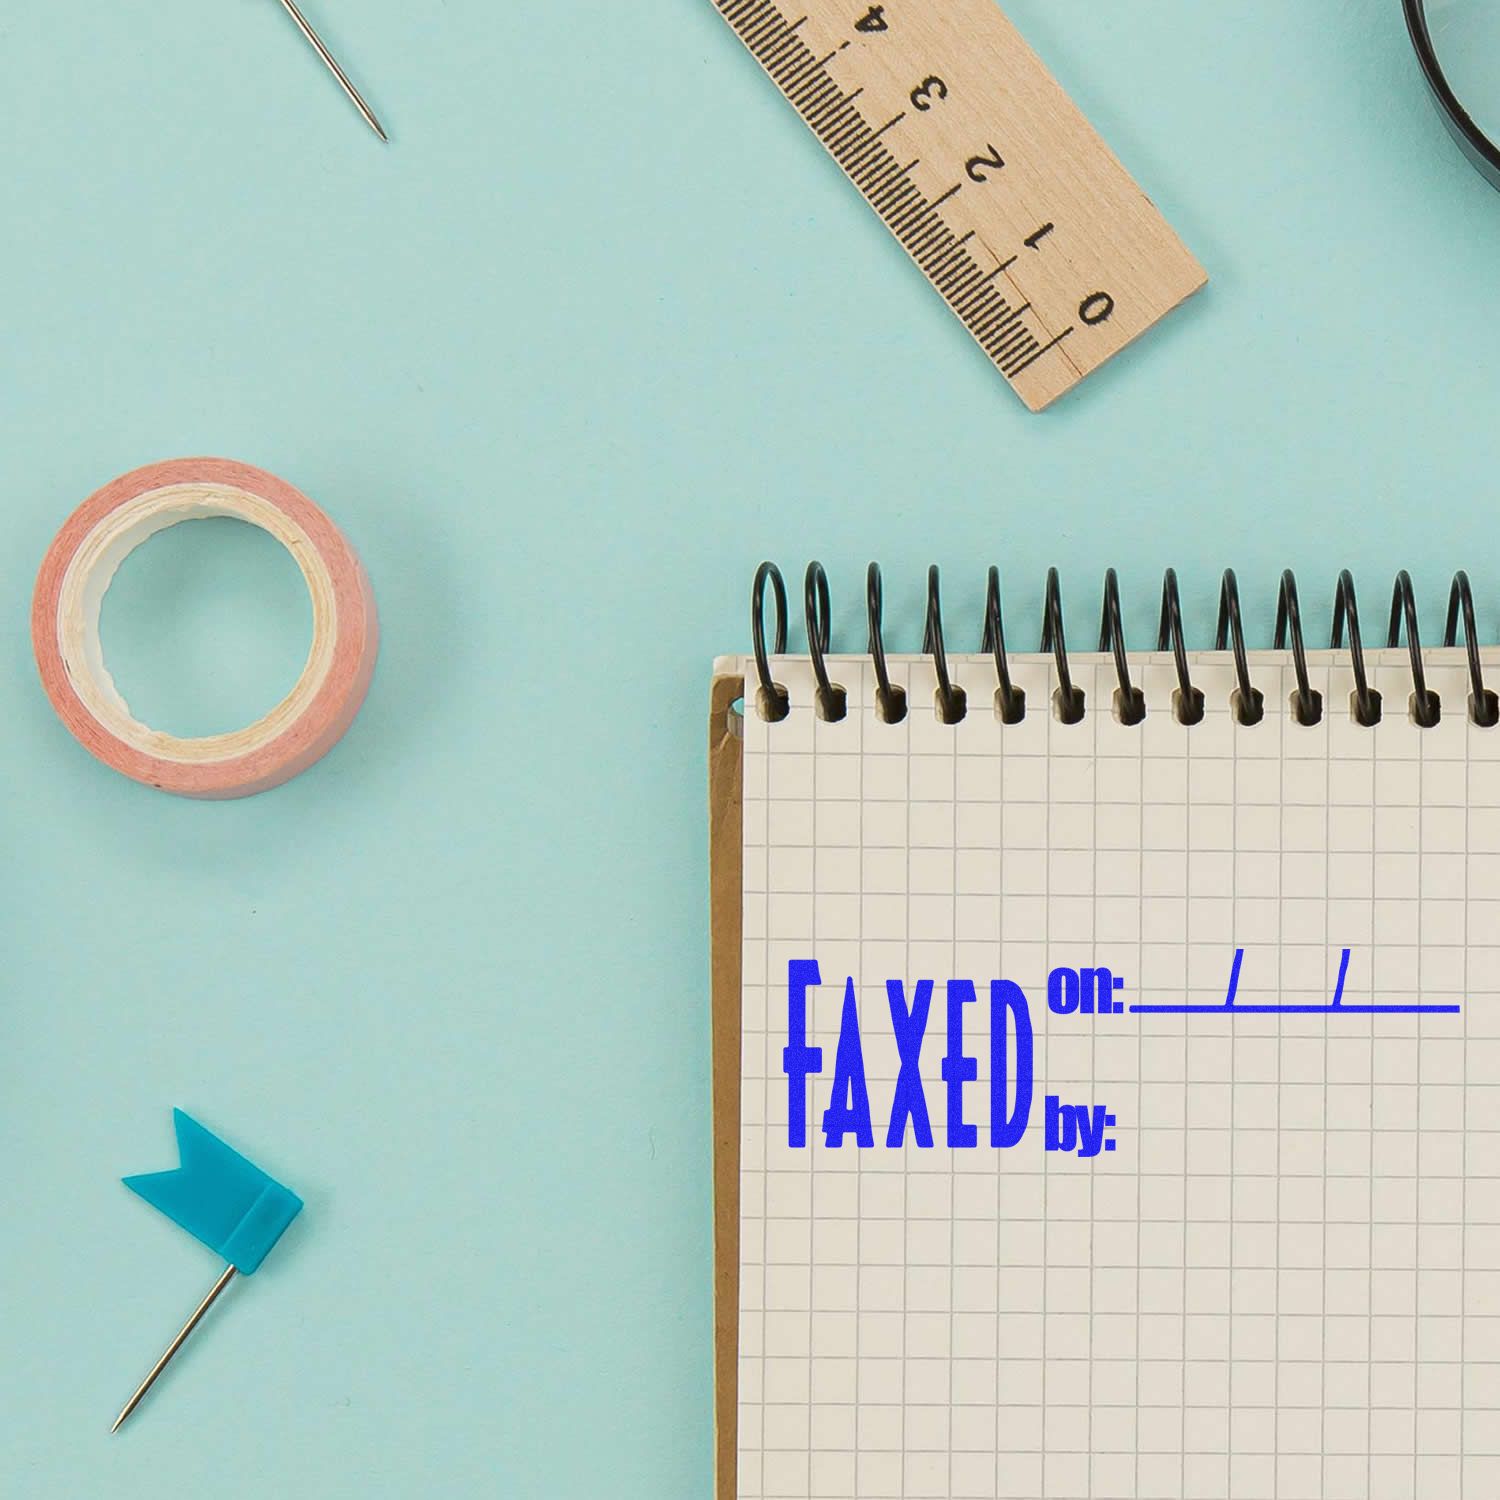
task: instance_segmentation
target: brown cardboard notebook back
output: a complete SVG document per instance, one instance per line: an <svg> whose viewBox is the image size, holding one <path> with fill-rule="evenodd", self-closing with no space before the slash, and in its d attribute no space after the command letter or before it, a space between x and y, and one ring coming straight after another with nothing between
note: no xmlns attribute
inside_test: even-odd
<svg viewBox="0 0 1500 1500"><path fill-rule="evenodd" d="M712 685L709 721L709 790L711 890L711 956L714 1242L715 1493L718 1500L737 1500L737 1360L739 1229L739 1143L742 891L742 739L730 726L730 707L744 692L740 676L715 676Z"/></svg>

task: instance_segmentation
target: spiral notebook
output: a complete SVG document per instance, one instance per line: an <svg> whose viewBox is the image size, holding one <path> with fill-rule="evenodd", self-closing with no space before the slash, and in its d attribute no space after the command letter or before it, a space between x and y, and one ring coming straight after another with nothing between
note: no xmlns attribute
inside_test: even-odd
<svg viewBox="0 0 1500 1500"><path fill-rule="evenodd" d="M1280 651L1246 651L1229 595L1221 651L1187 651L1169 591L1160 651L1127 653L1108 599L1102 652L1064 644L1059 591L1050 588L1047 652L1006 652L994 592L984 654L946 654L935 585L924 654L885 656L873 578L871 652L828 657L821 573L809 578L814 651L719 660L710 715L714 944L718 1500L870 1500L915 1496L1213 1500L1432 1500L1500 1495L1500 731L1484 675L1500 658L1474 649L1362 646L1353 610L1339 609L1339 649L1309 650L1285 587ZM1393 613L1396 628L1416 623L1404 580Z"/></svg>

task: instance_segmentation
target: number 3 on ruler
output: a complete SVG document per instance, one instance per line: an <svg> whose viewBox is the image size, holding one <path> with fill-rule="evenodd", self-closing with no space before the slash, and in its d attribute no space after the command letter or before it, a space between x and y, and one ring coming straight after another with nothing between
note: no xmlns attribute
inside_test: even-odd
<svg viewBox="0 0 1500 1500"><path fill-rule="evenodd" d="M940 101L948 98L948 87L945 81L940 77L934 75L926 78L910 92L910 102L915 109L921 112L929 111L933 106L934 100Z"/></svg>

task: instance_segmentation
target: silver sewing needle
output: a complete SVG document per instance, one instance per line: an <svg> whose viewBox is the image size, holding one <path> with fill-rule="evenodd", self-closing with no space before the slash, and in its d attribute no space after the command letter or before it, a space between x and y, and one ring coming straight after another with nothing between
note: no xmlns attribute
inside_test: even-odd
<svg viewBox="0 0 1500 1500"><path fill-rule="evenodd" d="M112 1433L117 1431L136 1409L155 1382L195 1329L206 1313L237 1273L237 1268L231 1263L205 1298L126 1404L111 1428Z"/></svg>
<svg viewBox="0 0 1500 1500"><path fill-rule="evenodd" d="M348 97L372 129L383 142L387 142L388 138L379 121L293 0L280 0L283 6L304 36L334 76Z"/></svg>

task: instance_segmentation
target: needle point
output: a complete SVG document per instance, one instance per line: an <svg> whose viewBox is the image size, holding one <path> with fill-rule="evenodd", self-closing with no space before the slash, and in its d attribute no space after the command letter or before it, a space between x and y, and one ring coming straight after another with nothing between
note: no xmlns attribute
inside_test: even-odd
<svg viewBox="0 0 1500 1500"><path fill-rule="evenodd" d="M382 142L388 143L388 136L374 113L293 0L280 0L283 7L370 127Z"/></svg>

